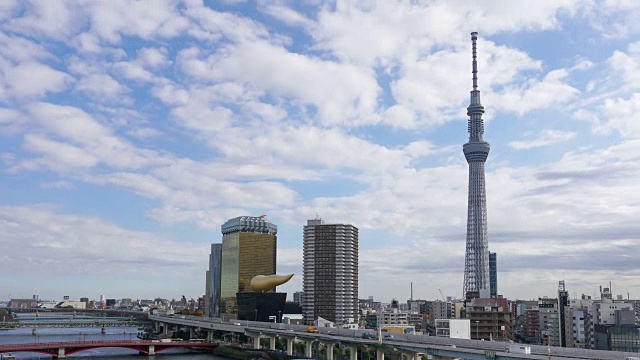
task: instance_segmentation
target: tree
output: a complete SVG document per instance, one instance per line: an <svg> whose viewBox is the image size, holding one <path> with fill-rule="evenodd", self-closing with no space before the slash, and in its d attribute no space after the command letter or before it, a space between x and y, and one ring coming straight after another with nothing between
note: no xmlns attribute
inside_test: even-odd
<svg viewBox="0 0 640 360"><path fill-rule="evenodd" d="M304 343L298 342L294 342L294 350L296 354L304 354L305 352L306 347Z"/></svg>
<svg viewBox="0 0 640 360"><path fill-rule="evenodd" d="M370 351L369 353L368 349L364 348L361 353L362 359L363 360L370 360L371 356ZM384 351L380 349L379 349L376 351Z"/></svg>

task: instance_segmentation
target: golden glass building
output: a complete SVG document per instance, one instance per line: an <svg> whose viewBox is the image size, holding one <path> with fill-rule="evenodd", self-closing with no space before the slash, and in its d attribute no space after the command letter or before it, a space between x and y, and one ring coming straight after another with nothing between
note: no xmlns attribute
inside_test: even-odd
<svg viewBox="0 0 640 360"><path fill-rule="evenodd" d="M223 317L231 318L237 315L236 293L253 292L249 285L252 278L257 275L272 275L276 273L277 226L263 216L257 217L242 216L228 220L222 226L222 234L221 289L220 288L221 302L220 312Z"/></svg>

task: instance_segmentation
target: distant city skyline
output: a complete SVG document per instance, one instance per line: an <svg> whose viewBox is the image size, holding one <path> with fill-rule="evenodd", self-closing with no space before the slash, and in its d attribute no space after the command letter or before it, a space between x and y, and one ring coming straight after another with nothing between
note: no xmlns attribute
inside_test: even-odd
<svg viewBox="0 0 640 360"><path fill-rule="evenodd" d="M640 206L640 128L636 119L640 106L640 3L568 0L517 3L506 1L478 2L277 3L225 1L152 2L97 2L5 1L0 8L0 275L0 297L95 298L203 296L211 244L221 242L220 226L233 216L266 214L278 227L277 272L297 274L277 291L302 291L303 224L318 213L328 223L351 223L359 229L359 297L385 300L409 298L411 281L415 298L438 299L440 288L445 295L460 297L464 270L468 166L459 146L466 141L470 62L469 32L479 31L481 45L478 58L485 126L492 149L485 169L490 248L498 254L499 293L509 298L531 299L556 293L558 281L564 280L570 297L593 293L612 280L614 293L640 298Z"/></svg>

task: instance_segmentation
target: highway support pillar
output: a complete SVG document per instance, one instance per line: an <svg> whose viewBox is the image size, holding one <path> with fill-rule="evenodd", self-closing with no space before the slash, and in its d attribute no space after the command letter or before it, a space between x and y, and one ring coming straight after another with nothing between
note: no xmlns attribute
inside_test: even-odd
<svg viewBox="0 0 640 360"><path fill-rule="evenodd" d="M193 339L194 337L194 329L193 327L189 327L189 339Z"/></svg>
<svg viewBox="0 0 640 360"><path fill-rule="evenodd" d="M253 349L260 349L261 346L260 341L263 336L263 335L258 332L250 332L245 330L245 334L244 335L249 337L252 339L253 343Z"/></svg>
<svg viewBox="0 0 640 360"><path fill-rule="evenodd" d="M350 360L357 360L358 356L358 347L356 346L351 346L349 347L350 355Z"/></svg>
<svg viewBox="0 0 640 360"><path fill-rule="evenodd" d="M376 349L376 360L384 360L385 358L384 352L384 348L380 348L382 347Z"/></svg>
<svg viewBox="0 0 640 360"><path fill-rule="evenodd" d="M66 358L65 352L65 348L61 347L62 348L58 348L57 354L56 358L58 359L62 359Z"/></svg>
<svg viewBox="0 0 640 360"><path fill-rule="evenodd" d="M329 343L325 343L326 352L327 356L327 360L333 360L334 358L334 353L335 343L331 342Z"/></svg>
<svg viewBox="0 0 640 360"><path fill-rule="evenodd" d="M270 350L275 350L276 344L276 336L269 336L269 346Z"/></svg>
<svg viewBox="0 0 640 360"><path fill-rule="evenodd" d="M151 356L155 356L155 345L149 345L148 351L148 355Z"/></svg>
<svg viewBox="0 0 640 360"><path fill-rule="evenodd" d="M106 335L106 328L104 327L101 328L101 333L102 335Z"/></svg>
<svg viewBox="0 0 640 360"><path fill-rule="evenodd" d="M293 346L295 342L295 338L288 338L287 341L287 353L289 356L293 356Z"/></svg>
<svg viewBox="0 0 640 360"><path fill-rule="evenodd" d="M417 354L412 352L401 352L401 359L399 360L416 360Z"/></svg>
<svg viewBox="0 0 640 360"><path fill-rule="evenodd" d="M312 358L312 347L314 340L305 340L305 357L310 358Z"/></svg>
<svg viewBox="0 0 640 360"><path fill-rule="evenodd" d="M211 330L207 330L206 341L209 343L213 342L213 331Z"/></svg>

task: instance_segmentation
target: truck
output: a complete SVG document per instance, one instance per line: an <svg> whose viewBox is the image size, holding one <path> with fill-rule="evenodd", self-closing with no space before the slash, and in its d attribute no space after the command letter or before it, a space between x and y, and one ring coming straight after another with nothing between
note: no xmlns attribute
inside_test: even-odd
<svg viewBox="0 0 640 360"><path fill-rule="evenodd" d="M510 345L508 349L507 347L507 352L514 353L527 354L531 354L531 350L530 346L518 345Z"/></svg>
<svg viewBox="0 0 640 360"><path fill-rule="evenodd" d="M307 332L310 333L318 333L318 329L314 327L310 326L309 325L306 329Z"/></svg>
<svg viewBox="0 0 640 360"><path fill-rule="evenodd" d="M362 334L362 338L365 339L376 339L376 336L370 333L366 332Z"/></svg>

